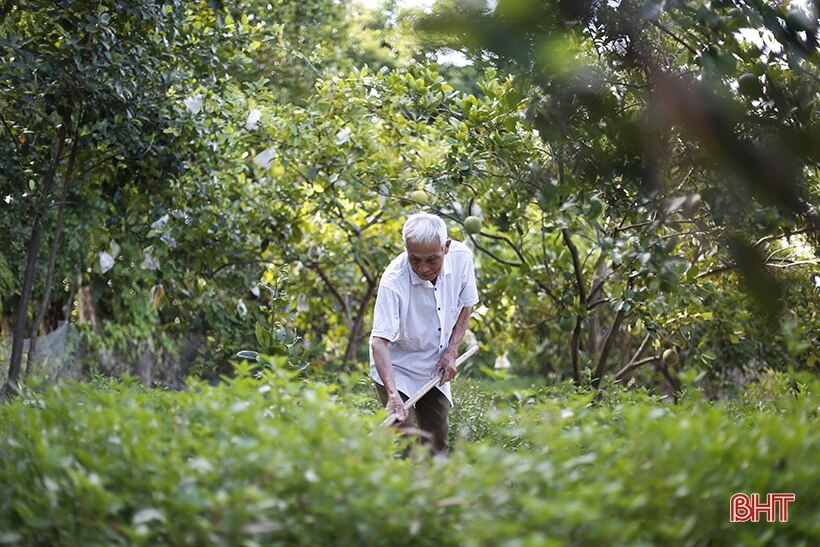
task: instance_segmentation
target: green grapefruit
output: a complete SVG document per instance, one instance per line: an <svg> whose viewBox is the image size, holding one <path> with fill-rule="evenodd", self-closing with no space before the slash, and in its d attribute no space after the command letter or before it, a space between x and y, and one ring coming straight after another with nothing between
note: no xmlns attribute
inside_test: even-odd
<svg viewBox="0 0 820 547"><path fill-rule="evenodd" d="M665 365L672 366L676 366L679 362L679 356L677 350L674 348L669 348L664 351L662 355L662 361Z"/></svg>
<svg viewBox="0 0 820 547"><path fill-rule="evenodd" d="M481 219L476 216L470 216L465 219L464 223L464 227L465 231L469 234L477 234L481 231L482 225Z"/></svg>
<svg viewBox="0 0 820 547"><path fill-rule="evenodd" d="M574 329L575 321L572 316L566 315L559 318L558 325L563 332L568 332Z"/></svg>
<svg viewBox="0 0 820 547"><path fill-rule="evenodd" d="M410 198L414 201L424 204L428 204L430 200L428 193L422 190L415 190L410 194Z"/></svg>

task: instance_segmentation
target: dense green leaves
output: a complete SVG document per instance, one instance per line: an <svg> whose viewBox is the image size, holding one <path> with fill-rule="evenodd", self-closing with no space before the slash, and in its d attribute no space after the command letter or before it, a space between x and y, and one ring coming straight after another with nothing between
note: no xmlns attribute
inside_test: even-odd
<svg viewBox="0 0 820 547"><path fill-rule="evenodd" d="M817 380L820 317L816 249L818 141L817 1L790 6L754 1L587 2L500 0L493 11L482 2L436 2L437 34L407 34L420 13L389 6L373 13L334 0L225 2L28 0L1 8L0 69L0 332L6 333L14 308L31 317L24 286L48 304L46 330L63 318L79 324L84 336L79 374L97 374L95 382L29 389L0 409L0 543L7 544L655 544L818 543ZM470 329L483 351L461 374L483 378L456 382L451 459L395 458L405 444L376 426L377 401L363 378L370 313L379 275L400 248L404 215L417 210L437 212L474 251L481 300ZM795 492L789 523L730 524L727 500L735 492ZM24 276L32 225L43 225L45 242L65 206L65 234L57 256L55 297L45 297L43 259ZM430 63L442 47L459 49L473 64L464 68ZM137 372L141 384L189 385L181 391L150 390L134 381L101 378ZM536 388L523 378L490 381L535 373L552 385ZM230 358L251 359L233 369ZM27 258L43 257L44 243Z"/></svg>
<svg viewBox="0 0 820 547"><path fill-rule="evenodd" d="M218 96L234 82L256 77L246 70L254 58L265 58L287 73L293 47L316 47L307 28L324 25L326 41L343 7L334 2L277 2L275 6L250 4L244 14L211 2L143 2L22 2L5 11L0 30L4 67L0 93L3 115L4 166L0 186L5 211L2 223L13 244L2 252L3 262L22 280L32 219L44 214L47 223L57 209L67 208L68 245L58 255L56 276L72 289L58 295L58 311L67 297L87 289L92 299L80 300L79 318L103 325L104 337L92 331L87 341L100 351L123 351L122 342L148 336L148 345L183 344L173 326L181 322L179 313L163 319L156 313L169 297L177 296L168 280L192 267L200 277L233 263L258 263L252 275L241 271L244 289L256 286L263 270L257 253L249 259L244 234L266 220L265 213L243 220L242 227L230 226L214 210L224 204L222 195L197 211L185 204L186 180L213 181L222 170L237 173L233 158L210 158L219 147L233 144L226 136L212 131L218 120L210 119L216 103L202 103L205 91ZM206 300L213 306L192 308L189 297L186 308L193 312L180 331L201 333L216 323L222 331L234 326L225 317L225 299ZM168 251L178 245L167 227L171 218L185 223L202 222L209 228L188 248L187 261L168 263ZM27 318L28 294L19 301L5 284L0 295L6 309L12 301ZM292 91L274 90L278 101L298 96L310 82L301 75ZM57 199L44 190L54 178L68 186L68 200ZM70 173L65 167L68 146L77 147L79 168ZM219 247L231 254L224 264L212 266L212 256ZM288 214L279 231L273 218L270 242L288 230ZM231 298L229 310L242 309L238 298ZM305 57L296 63L307 73L310 61ZM42 283L42 268L27 274ZM54 136L63 132L69 140L64 144ZM34 296L47 298L36 284ZM202 196L209 189L201 188L191 196ZM210 245L203 244L203 236L215 239ZM22 342L25 324L16 337ZM255 201L263 207L265 195ZM155 331L162 324L166 332Z"/></svg>
<svg viewBox="0 0 820 547"><path fill-rule="evenodd" d="M816 423L817 381L800 382L795 393L781 374L762 378L758 388L736 403L713 405L701 401L690 391L679 406L669 406L643 393L613 393L593 405L594 393L576 393L568 386L554 388L457 386L465 407L454 419L458 450L446 461L419 454L407 461L389 456L400 449L392 432L377 428L378 418L351 410L351 392L326 385L294 383L283 370L272 371L255 381L243 365L234 381L216 388L197 383L185 392L150 391L131 382L72 385L29 394L0 409L0 485L7 494L0 501L0 525L5 543L94 544L278 544L289 543L482 545L515 542L543 544L730 543L813 544L819 532L815 516L820 505L814 461L820 445ZM737 492L795 492L787 523L729 523L728 497Z"/></svg>
<svg viewBox="0 0 820 547"><path fill-rule="evenodd" d="M62 118L68 116L66 151L77 142L78 168L68 174L66 154L59 158L53 185L69 180L65 236L57 257L56 284L45 328L64 318L83 324L85 346L108 373L145 364L142 379L181 384L188 370L212 377L231 372L226 359L242 350L269 352L297 366L358 368L365 360L369 317L379 274L400 246L400 224L407 213L423 209L444 215L454 236L474 248L482 303L474 312L473 333L485 351L484 371L496 357L510 361L514 372L550 374L600 386L635 380L672 393L693 380L721 379L713 391L725 394L725 380L768 367L811 367L817 324L810 209L818 180L812 133L817 118L812 33L784 9L753 2L584 3L501 1L494 12L475 4L437 3L458 33L406 34L419 14L411 10L361 11L330 0L284 1L231 4L207 2L18 3L0 25L5 73L0 86L4 117L0 224L11 244L0 251L0 304L8 317L18 303L32 219L40 212L49 231L61 202L54 192L37 205ZM766 197L767 189L750 185L744 153L779 142L793 166L785 194ZM427 64L441 46L461 48L474 63L464 68ZM34 272L33 300L43 299L43 259ZM682 357L677 368L666 366L659 357L673 347ZM715 139L686 125L690 119L705 119ZM739 290L755 295L769 319L757 319L758 310Z"/></svg>
<svg viewBox="0 0 820 547"><path fill-rule="evenodd" d="M523 183L504 188L503 194L520 200L517 208L491 194L495 182L483 181L478 202L495 220L496 234L516 243L519 261L496 253L501 272L520 262L526 266L489 286L495 312L515 301L521 317L549 319L516 322L526 331L538 330L537 362L549 369L560 352L549 327L573 334L569 346L575 380L598 383L615 361L624 375L640 363L656 362L662 351L691 337L688 324L703 309L698 287L704 278L727 270L741 272L741 287L755 298L757 309L775 323L785 309L784 293L792 289L777 283L776 270L814 263L815 234L797 244L789 237L796 232L817 233L817 156L801 143L815 140L817 83L811 69L817 62L816 30L798 31L805 18L817 22L817 3L800 7L798 17L780 6L757 2L560 2L533 0L502 0L493 8L476 3L463 10L440 9L422 28L459 36L466 48L477 44L498 55L504 69L538 86L528 93L527 115L546 149L532 169L536 194ZM631 340L619 334L620 327L639 320L649 325L648 338ZM545 218L522 214L521 201L535 202ZM524 163L509 148L501 152L511 165ZM506 246L477 238L489 253ZM536 286L527 287L514 276L523 272ZM661 371L673 387L679 383L673 371ZM520 359L533 360L533 345L522 350ZM810 275L803 269L803 284L814 284ZM720 316L732 316L738 310L722 309ZM539 240L524 234L553 234ZM773 260L781 252L792 259Z"/></svg>

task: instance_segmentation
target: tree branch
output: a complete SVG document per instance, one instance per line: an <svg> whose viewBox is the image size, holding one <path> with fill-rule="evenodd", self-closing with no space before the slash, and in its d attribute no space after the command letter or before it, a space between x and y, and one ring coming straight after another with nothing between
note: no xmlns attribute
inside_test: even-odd
<svg viewBox="0 0 820 547"><path fill-rule="evenodd" d="M753 245L753 249L759 246L764 242L773 240L780 239L793 235L798 235L808 233L813 233L815 230L812 228L804 228L806 229L797 230L789 233L775 234L762 237Z"/></svg>
<svg viewBox="0 0 820 547"><path fill-rule="evenodd" d="M486 254L498 262L509 266L516 267L522 267L523 264L507 260L498 256L476 242L472 235L470 235L470 239L478 250Z"/></svg>
<svg viewBox="0 0 820 547"><path fill-rule="evenodd" d="M811 265L820 264L820 259L814 259L810 260L797 261L788 263L769 263L764 265L771 267L787 269L787 268L799 266L804 265Z"/></svg>
<svg viewBox="0 0 820 547"><path fill-rule="evenodd" d="M677 394L680 390L682 386L681 382L668 368L663 362L662 360L656 360L657 365L656 365L663 375L670 383L675 393L675 400L677 400Z"/></svg>
<svg viewBox="0 0 820 547"><path fill-rule="evenodd" d="M792 262L776 263L764 263L763 266L774 268L788 269L788 268L806 265L813 265L820 264L820 259L811 259L809 260L805 260ZM733 264L720 267L714 269L697 275L694 279L698 279L714 275L736 269L737 265Z"/></svg>
<svg viewBox="0 0 820 547"><path fill-rule="evenodd" d="M648 333L644 338L636 352L627 364L619 371L615 375L615 380L617 381L637 367L657 359L657 356L650 357L639 361L640 356L642 355L651 339L650 335Z"/></svg>
<svg viewBox="0 0 820 547"><path fill-rule="evenodd" d="M17 152L19 155L20 149L20 144L17 139L14 138L14 134L9 126L6 121L4 116L0 115L0 120L2 124L6 129L10 136Z"/></svg>
<svg viewBox="0 0 820 547"><path fill-rule="evenodd" d="M662 24L656 21L652 21L653 25L671 38L678 43L690 51L691 54L696 57L699 55L697 51L684 41L668 29Z"/></svg>
<svg viewBox="0 0 820 547"><path fill-rule="evenodd" d="M65 206L61 204L58 209L58 213L54 229L54 233L50 247L43 293L39 309L31 330L29 349L24 374L24 378L30 375L35 354L39 329L44 319L49 305L55 265L63 230ZM79 127L74 129L69 157L64 175L60 201L64 203L67 197L77 156L79 140Z"/></svg>
<svg viewBox="0 0 820 547"><path fill-rule="evenodd" d="M620 370L614 375L614 380L617 382L623 379L625 376L641 366L648 363L659 360L659 356L651 356L635 361L629 363Z"/></svg>
<svg viewBox="0 0 820 547"><path fill-rule="evenodd" d="M317 273L331 293L341 305L343 314L347 328L351 330L352 324L350 313L349 306L346 300L344 299L328 276L317 263L312 263L308 266Z"/></svg>
<svg viewBox="0 0 820 547"><path fill-rule="evenodd" d="M520 249L508 238L504 236L500 236L491 234L488 234L484 232L480 232L480 235L487 237L491 239L503 241L509 245L517 255L522 264L526 264L526 259Z"/></svg>
<svg viewBox="0 0 820 547"><path fill-rule="evenodd" d="M587 295L577 247L575 245L572 241L568 228L563 228L562 233L563 239L571 254L573 263L573 266L577 287L579 291L579 299L582 306L587 306Z"/></svg>
<svg viewBox="0 0 820 547"><path fill-rule="evenodd" d="M615 318L606 335L603 347L600 354L598 362L592 381L592 386L597 389L606 370L606 366L609 354L615 339L615 334L619 331L625 312L624 306L617 313Z"/></svg>
<svg viewBox="0 0 820 547"><path fill-rule="evenodd" d="M725 266L722 266L706 272L701 273L695 276L695 279L699 279L710 276L715 275L734 269L737 266L733 265L729 265Z"/></svg>
<svg viewBox="0 0 820 547"><path fill-rule="evenodd" d="M41 235L42 213L45 203L51 192L51 186L60 163L62 159L70 113L66 113L57 128L52 147L52 154L44 178L43 185L28 244L26 267L24 272L22 288L16 311L11 354L9 361L8 376L3 392L8 396L16 392L21 366L24 337L29 304L32 292Z"/></svg>
<svg viewBox="0 0 820 547"><path fill-rule="evenodd" d="M624 226L619 226L616 230L616 232L620 232L625 231L631 229L638 228L653 224L656 221L643 221L645 222L640 222L635 224Z"/></svg>
<svg viewBox="0 0 820 547"><path fill-rule="evenodd" d="M345 364L351 361L355 358L356 351L362 337L362 329L365 315L373 295L376 290L377 286L376 282L371 277L368 281L368 287L363 298L360 302L356 312L356 317L350 330L350 335L348 341L348 346L345 353L344 360Z"/></svg>
<svg viewBox="0 0 820 547"><path fill-rule="evenodd" d="M572 372L574 384L581 386L580 365L579 353L580 347L581 323L581 317L576 317L576 323L573 331L571 343L571 356L573 368Z"/></svg>
<svg viewBox="0 0 820 547"><path fill-rule="evenodd" d="M587 310L591 310L601 305L612 301L612 299L610 298L606 298L604 299L598 300L588 304L587 309Z"/></svg>

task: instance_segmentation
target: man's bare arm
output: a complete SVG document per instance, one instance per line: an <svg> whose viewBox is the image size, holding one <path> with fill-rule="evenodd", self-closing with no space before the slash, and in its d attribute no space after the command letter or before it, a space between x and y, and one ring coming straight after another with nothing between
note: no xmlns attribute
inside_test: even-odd
<svg viewBox="0 0 820 547"><path fill-rule="evenodd" d="M448 345L436 366L436 373L443 369L445 371L442 383L450 381L456 374L455 361L458 354L458 349L468 328L471 312L471 307L463 307L460 312L455 324L449 340Z"/></svg>
<svg viewBox="0 0 820 547"><path fill-rule="evenodd" d="M375 366L378 374L384 386L388 396L388 400L385 408L398 414L399 421L403 421L407 416L407 412L404 408L402 399L397 390L389 347L390 342L386 339L375 336L371 338L371 344Z"/></svg>

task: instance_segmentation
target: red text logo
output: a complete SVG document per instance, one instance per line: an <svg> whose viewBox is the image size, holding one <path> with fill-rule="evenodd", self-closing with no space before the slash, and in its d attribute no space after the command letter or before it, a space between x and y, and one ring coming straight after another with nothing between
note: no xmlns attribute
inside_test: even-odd
<svg viewBox="0 0 820 547"><path fill-rule="evenodd" d="M796 500L795 493L771 493L766 495L765 502L761 501L759 494L752 494L736 493L730 499L730 522L759 522L763 513L766 522L788 522L788 503Z"/></svg>

